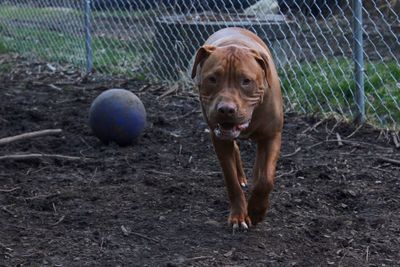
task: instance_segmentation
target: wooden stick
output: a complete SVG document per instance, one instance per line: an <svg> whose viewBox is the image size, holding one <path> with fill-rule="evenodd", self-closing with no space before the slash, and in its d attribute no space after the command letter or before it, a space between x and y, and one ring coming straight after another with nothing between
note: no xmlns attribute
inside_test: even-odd
<svg viewBox="0 0 400 267"><path fill-rule="evenodd" d="M283 173L276 176L275 179L285 176L290 175L296 172L293 170L292 170L289 172Z"/></svg>
<svg viewBox="0 0 400 267"><path fill-rule="evenodd" d="M3 206L2 209L4 211L10 214L10 215L15 216L15 213L9 210L8 210L6 206Z"/></svg>
<svg viewBox="0 0 400 267"><path fill-rule="evenodd" d="M60 129L48 129L46 130L36 131L22 134L10 137L8 137L0 139L0 145L7 144L12 142L30 138L42 136L46 135L53 134L61 133L63 131Z"/></svg>
<svg viewBox="0 0 400 267"><path fill-rule="evenodd" d="M397 134L393 132L392 133L392 137L396 148L400 148L400 145Z"/></svg>
<svg viewBox="0 0 400 267"><path fill-rule="evenodd" d="M301 147L297 147L295 151L289 154L283 155L280 157L283 158L290 157L295 155L296 154L300 151L301 151Z"/></svg>
<svg viewBox="0 0 400 267"><path fill-rule="evenodd" d="M59 224L65 219L65 215L62 215L60 219L56 222L50 225L51 226L55 226Z"/></svg>
<svg viewBox="0 0 400 267"><path fill-rule="evenodd" d="M13 192L14 191L20 189L20 187L14 187L16 188L6 189L0 189L0 192L5 193Z"/></svg>
<svg viewBox="0 0 400 267"><path fill-rule="evenodd" d="M14 250L10 248L2 243L0 243L0 248L4 248L3 249L8 251L12 251Z"/></svg>
<svg viewBox="0 0 400 267"><path fill-rule="evenodd" d="M340 134L336 132L336 135L338 143L339 146L343 146L342 138L341 138Z"/></svg>
<svg viewBox="0 0 400 267"><path fill-rule="evenodd" d="M197 256L199 257L188 258L184 260L185 262L190 261L206 260L207 259L214 259L214 257L210 256Z"/></svg>
<svg viewBox="0 0 400 267"><path fill-rule="evenodd" d="M184 119L185 118L195 113L201 113L201 111L197 110L192 110L181 116L177 116L170 119L171 121Z"/></svg>
<svg viewBox="0 0 400 267"><path fill-rule="evenodd" d="M397 165L399 165L400 167L400 161L398 160L393 159L384 157L378 158L379 161L384 162L391 163Z"/></svg>
<svg viewBox="0 0 400 267"><path fill-rule="evenodd" d="M179 86L177 85L173 86L171 88L167 90L161 95L157 97L157 100L159 100L167 96L176 92L179 88Z"/></svg>
<svg viewBox="0 0 400 267"><path fill-rule="evenodd" d="M307 133L309 131L315 130L319 125L326 121L326 119L323 119L319 121L313 125L304 130L302 133L303 134Z"/></svg>
<svg viewBox="0 0 400 267"><path fill-rule="evenodd" d="M16 154L14 155L8 155L0 156L0 160L9 160L7 159L14 160L23 160L37 158L53 158L69 160L80 160L83 158L79 157L67 156L63 155L53 154Z"/></svg>
<svg viewBox="0 0 400 267"><path fill-rule="evenodd" d="M352 133L345 137L345 139L349 139L350 138L361 129L364 125L361 124L361 125L356 128Z"/></svg>

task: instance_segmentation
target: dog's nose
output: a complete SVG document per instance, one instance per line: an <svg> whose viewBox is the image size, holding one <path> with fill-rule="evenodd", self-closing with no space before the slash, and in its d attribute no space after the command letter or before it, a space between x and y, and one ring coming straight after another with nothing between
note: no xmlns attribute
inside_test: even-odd
<svg viewBox="0 0 400 267"><path fill-rule="evenodd" d="M234 115L236 113L237 109L236 105L233 103L219 103L217 107L217 110L219 114L224 115Z"/></svg>

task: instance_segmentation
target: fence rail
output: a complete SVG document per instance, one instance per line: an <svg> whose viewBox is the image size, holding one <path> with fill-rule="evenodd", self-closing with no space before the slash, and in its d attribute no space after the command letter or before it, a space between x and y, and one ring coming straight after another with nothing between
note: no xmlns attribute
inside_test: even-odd
<svg viewBox="0 0 400 267"><path fill-rule="evenodd" d="M382 127L399 129L400 119L400 0L376 0L372 1L350 0L202 0L198 1L176 0L0 0L0 43L26 56L40 57L44 60L71 63L82 69L107 74L141 78L150 81L190 81L188 74L193 54L209 35L223 27L238 26L247 28L257 33L270 47L278 66L287 108L304 113L338 114L361 121L365 119Z"/></svg>

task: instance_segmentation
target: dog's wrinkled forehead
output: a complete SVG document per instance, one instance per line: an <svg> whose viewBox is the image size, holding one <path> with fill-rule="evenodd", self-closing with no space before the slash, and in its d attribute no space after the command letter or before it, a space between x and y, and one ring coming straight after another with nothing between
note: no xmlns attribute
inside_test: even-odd
<svg viewBox="0 0 400 267"><path fill-rule="evenodd" d="M211 72L215 71L216 69L223 70L228 73L235 73L242 70L243 66L241 63L245 61L249 63L251 62L253 58L250 52L246 49L235 46L227 46L225 47L221 47L215 50L210 56L205 63L205 66L208 66L208 70Z"/></svg>

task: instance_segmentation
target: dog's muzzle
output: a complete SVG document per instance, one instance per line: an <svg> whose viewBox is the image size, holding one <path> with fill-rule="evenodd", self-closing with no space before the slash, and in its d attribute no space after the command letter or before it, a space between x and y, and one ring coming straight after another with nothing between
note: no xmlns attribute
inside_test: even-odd
<svg viewBox="0 0 400 267"><path fill-rule="evenodd" d="M250 121L237 125L229 125L217 124L217 126L214 130L214 134L215 134L217 138L224 140L232 140L238 138L241 132L248 128Z"/></svg>

